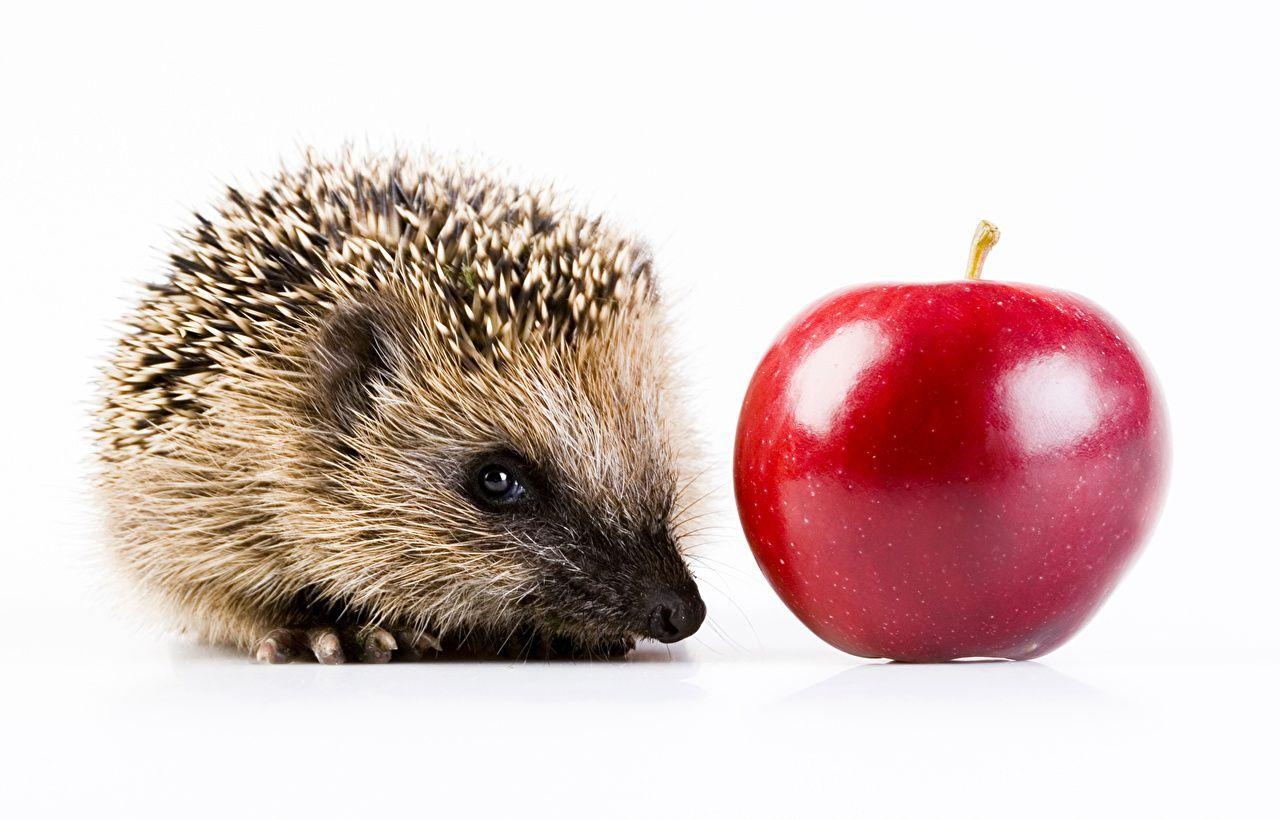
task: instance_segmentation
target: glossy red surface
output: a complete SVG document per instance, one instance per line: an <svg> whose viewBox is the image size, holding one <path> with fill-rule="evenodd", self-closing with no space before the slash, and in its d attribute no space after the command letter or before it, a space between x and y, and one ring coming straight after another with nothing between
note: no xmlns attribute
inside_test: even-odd
<svg viewBox="0 0 1280 820"><path fill-rule="evenodd" d="M1098 307L1072 294L994 282L962 282L861 287L832 296L811 308L783 333L763 359L747 391L735 444L735 489L741 520L760 567L788 606L821 638L853 654L919 662L972 657L1033 658L1065 642L1102 603L1140 548L1161 503L1167 468L1167 426L1156 385L1124 331Z"/></svg>

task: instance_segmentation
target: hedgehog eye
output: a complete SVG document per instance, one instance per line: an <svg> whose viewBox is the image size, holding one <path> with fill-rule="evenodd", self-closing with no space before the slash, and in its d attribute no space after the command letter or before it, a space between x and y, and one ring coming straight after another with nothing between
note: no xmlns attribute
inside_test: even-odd
<svg viewBox="0 0 1280 820"><path fill-rule="evenodd" d="M494 461L483 464L476 472L473 481L475 491L481 499L492 504L506 505L518 502L526 496L526 489L515 469L508 464Z"/></svg>

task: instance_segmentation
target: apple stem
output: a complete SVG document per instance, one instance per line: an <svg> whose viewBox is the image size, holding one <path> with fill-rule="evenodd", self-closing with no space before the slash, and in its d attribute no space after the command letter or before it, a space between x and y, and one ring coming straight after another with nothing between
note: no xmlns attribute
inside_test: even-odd
<svg viewBox="0 0 1280 820"><path fill-rule="evenodd" d="M968 264L966 271L966 278L972 280L979 280L985 260L989 252L999 241L1000 233L998 228L986 220L981 220L974 234L969 253Z"/></svg>

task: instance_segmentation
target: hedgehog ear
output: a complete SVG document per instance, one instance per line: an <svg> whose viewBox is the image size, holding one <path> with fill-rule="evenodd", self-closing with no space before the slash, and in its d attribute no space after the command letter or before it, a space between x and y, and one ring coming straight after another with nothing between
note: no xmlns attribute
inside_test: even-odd
<svg viewBox="0 0 1280 820"><path fill-rule="evenodd" d="M395 344L389 315L372 305L349 304L337 307L320 329L318 342L312 356L312 382L310 388L310 403L323 430L334 438L341 450L350 451L349 439L360 419L375 413L374 395L379 385L391 382L395 374Z"/></svg>

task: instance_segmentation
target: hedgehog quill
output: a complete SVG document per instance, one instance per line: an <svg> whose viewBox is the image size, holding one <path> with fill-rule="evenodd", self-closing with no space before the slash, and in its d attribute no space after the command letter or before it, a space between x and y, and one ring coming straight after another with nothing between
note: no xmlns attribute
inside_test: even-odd
<svg viewBox="0 0 1280 820"><path fill-rule="evenodd" d="M677 641L696 632L706 612L684 554L694 455L674 379L665 315L651 257L639 240L567 205L548 189L529 189L435 160L309 156L252 195L229 188L215 215L199 217L180 237L163 281L149 287L110 358L97 425L100 488L112 552L130 576L164 605L178 625L212 643L236 645L262 661L379 662L443 651L523 657L605 657L626 654L640 638Z"/></svg>

